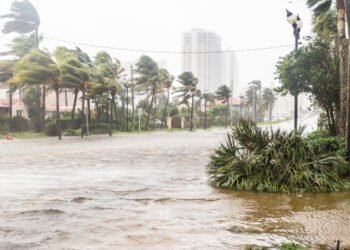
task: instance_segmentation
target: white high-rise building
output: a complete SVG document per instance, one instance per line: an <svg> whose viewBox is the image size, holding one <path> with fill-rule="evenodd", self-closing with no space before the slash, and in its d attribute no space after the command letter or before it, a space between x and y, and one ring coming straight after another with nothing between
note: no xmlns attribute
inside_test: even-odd
<svg viewBox="0 0 350 250"><path fill-rule="evenodd" d="M215 92L219 86L223 84L223 57L221 43L221 39L219 36L212 32L201 29L193 29L190 31L182 34L182 51L183 49L182 68L183 71L191 71L198 79L198 88L203 91Z"/></svg>

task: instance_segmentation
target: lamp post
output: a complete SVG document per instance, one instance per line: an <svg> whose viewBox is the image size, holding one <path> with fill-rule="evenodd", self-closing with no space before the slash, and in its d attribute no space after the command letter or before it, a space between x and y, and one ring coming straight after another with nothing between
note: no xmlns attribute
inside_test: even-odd
<svg viewBox="0 0 350 250"><path fill-rule="evenodd" d="M240 118L242 121L243 117L243 106L244 96L239 96L240 100Z"/></svg>
<svg viewBox="0 0 350 250"><path fill-rule="evenodd" d="M295 52L297 52L300 35L301 27L302 29L303 24L299 16L300 15L295 15L291 12L286 9L287 15L287 19L288 23L292 25L293 29L293 33L295 40ZM294 128L295 132L297 130L298 118L298 84L299 83L295 82L294 105Z"/></svg>

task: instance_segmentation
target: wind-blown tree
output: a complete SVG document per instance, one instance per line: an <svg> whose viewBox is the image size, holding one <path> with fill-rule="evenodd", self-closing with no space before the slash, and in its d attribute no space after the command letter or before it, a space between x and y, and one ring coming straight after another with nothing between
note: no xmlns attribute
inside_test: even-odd
<svg viewBox="0 0 350 250"><path fill-rule="evenodd" d="M253 118L254 122L257 122L257 112L258 108L257 107L260 102L261 96L261 81L257 80L255 80L248 83L249 87L249 89L246 96L247 98L247 104L252 106L253 112L254 117ZM259 91L259 95L257 95L257 91ZM259 108L260 110L260 106L259 104Z"/></svg>
<svg viewBox="0 0 350 250"><path fill-rule="evenodd" d="M89 66L82 63L77 56L75 52L64 47L57 47L54 53L56 59L58 63L61 70L62 80L61 84L61 88L69 88L74 89L75 93L79 92L79 90L83 91L86 84L90 81L90 77ZM76 96L73 104L72 117L72 122L74 122L74 116L76 105ZM82 120L82 132L84 127L83 122L83 117Z"/></svg>
<svg viewBox="0 0 350 250"><path fill-rule="evenodd" d="M271 121L272 119L272 113L276 99L276 97L272 89L268 88L264 88L262 92L262 101L261 99L262 105L267 112L268 121Z"/></svg>
<svg viewBox="0 0 350 250"><path fill-rule="evenodd" d="M196 92L197 89L198 79L194 76L192 72L183 72L182 74L178 76L178 82L183 86L181 86L175 91L180 94L179 95L178 97L182 99L181 100L179 104L184 103L191 101L191 105L190 126L190 131L194 130L193 129L193 123L194 103L194 99Z"/></svg>
<svg viewBox="0 0 350 250"><path fill-rule="evenodd" d="M334 31L334 24L336 24L337 33L337 37L335 40L337 47L336 49L338 53L340 62L339 66L340 76L340 84L339 93L340 97L339 122L339 130L341 134L345 135L346 127L346 118L348 103L347 97L348 95L347 91L349 84L348 75L350 71L349 70L350 65L348 56L349 52L348 45L349 47L349 43L346 37L346 19L350 20L350 9L346 10L346 0L307 0L308 7L313 9L314 13L314 31L318 34L325 39L325 38L322 34L324 30L328 30L328 38L329 37L334 37L329 31ZM336 18L332 17L331 10L332 12L332 5L335 1L336 13ZM350 32L348 29L348 35Z"/></svg>
<svg viewBox="0 0 350 250"><path fill-rule="evenodd" d="M29 53L19 60L14 66L14 75L12 79L12 83L20 83L25 82L28 84L38 84L39 82L48 85L52 87L56 94L56 112L57 120L56 124L57 126L58 138L61 139L61 126L60 122L59 99L59 91L61 79L61 73L58 65L54 61L51 57L49 53L36 49L32 49Z"/></svg>
<svg viewBox="0 0 350 250"><path fill-rule="evenodd" d="M324 109L327 115L327 124L332 134L336 134L337 130L335 115L340 108L339 87L339 59L337 53L333 44L318 38L309 41L309 44L300 48L296 55L294 51L279 60L276 66L277 67L276 74L283 87L276 89L283 93L290 93L294 95L296 91L303 92L311 94L317 104ZM295 82L298 82L298 90L295 89Z"/></svg>
<svg viewBox="0 0 350 250"><path fill-rule="evenodd" d="M160 70L161 82L163 90L166 90L167 94L167 96L165 106L163 112L161 123L161 126L164 126L165 122L165 119L169 102L170 96L170 91L172 87L173 81L174 83L175 78L174 76L169 74L169 73L166 69L162 69Z"/></svg>
<svg viewBox="0 0 350 250"><path fill-rule="evenodd" d="M12 33L27 34L32 33L29 37L33 37L35 48L39 49L39 44L40 40L39 35L40 18L37 11L30 1L26 0L16 0L12 2L9 13L4 15L0 16L0 18L5 20L2 31L2 33L7 34ZM39 85L37 85L37 93L38 115L37 119L38 125L40 130L40 121L42 122L41 127L44 127L45 111L45 104L43 101L42 114L42 121L40 118L40 98L41 94ZM45 101L45 90L43 87L43 98Z"/></svg>
<svg viewBox="0 0 350 250"><path fill-rule="evenodd" d="M217 99L221 101L222 101L227 104L226 106L225 123L225 128L227 128L228 121L229 109L229 100L231 96L231 89L225 85L221 85L215 93Z"/></svg>
<svg viewBox="0 0 350 250"><path fill-rule="evenodd" d="M95 58L95 65L96 69L94 79L95 84L92 90L95 93L108 93L111 97L109 113L109 136L112 136L112 131L113 113L116 113L112 111L116 108L115 98L116 94L120 91L121 85L120 81L121 75L124 71L119 60L115 59L113 60L111 56L106 52L102 51L97 54Z"/></svg>
<svg viewBox="0 0 350 250"><path fill-rule="evenodd" d="M157 90L159 87L161 83L161 77L160 77L158 64L151 58L148 56L143 55L138 61L136 64L136 72L140 75L138 76L136 84L142 87L148 94L147 98L151 96L151 101L149 104L145 125L145 129L148 129L150 116L157 92Z"/></svg>

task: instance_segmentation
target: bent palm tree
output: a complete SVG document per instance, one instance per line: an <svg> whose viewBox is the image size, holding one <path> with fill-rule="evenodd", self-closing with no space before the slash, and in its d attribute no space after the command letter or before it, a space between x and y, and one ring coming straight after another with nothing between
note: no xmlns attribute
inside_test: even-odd
<svg viewBox="0 0 350 250"><path fill-rule="evenodd" d="M231 89L225 85L223 85L219 87L215 94L217 99L223 101L223 103L226 103L226 107L225 122L225 128L227 128L228 119L229 109L229 100L231 96Z"/></svg>
<svg viewBox="0 0 350 250"><path fill-rule="evenodd" d="M264 88L263 90L262 97L262 104L265 108L266 111L267 109L268 115L268 121L271 121L272 119L272 112L276 99L276 97L272 89L268 88Z"/></svg>
<svg viewBox="0 0 350 250"><path fill-rule="evenodd" d="M160 69L160 72L159 72L163 89L167 91L167 95L166 102L163 112L163 114L161 122L161 126L163 127L165 123L165 119L168 106L170 97L170 91L172 87L173 81L175 80L174 76L169 74L169 72L165 69Z"/></svg>
<svg viewBox="0 0 350 250"><path fill-rule="evenodd" d="M202 95L202 99L204 99L204 129L208 128L207 127L207 105L208 101L210 103L214 103L215 101L215 95L211 93L203 93Z"/></svg>
<svg viewBox="0 0 350 250"><path fill-rule="evenodd" d="M59 68L48 53L41 51L37 49L32 49L30 52L17 62L14 66L14 75L11 81L14 83L20 83L25 82L28 84L32 84L34 85L40 82L44 84L49 84L54 90L56 94L56 108L57 122L58 138L61 139L61 126L60 122L59 99L59 91L61 79L61 73Z"/></svg>
<svg viewBox="0 0 350 250"><path fill-rule="evenodd" d="M185 72L178 76L178 81L182 86L177 89L176 92L181 94L178 96L183 99L179 102L181 103L179 104L186 103L190 100L191 100L191 106L190 127L190 131L194 130L193 129L193 121L194 101L194 97L196 93L197 88L198 80L193 74L192 72Z"/></svg>

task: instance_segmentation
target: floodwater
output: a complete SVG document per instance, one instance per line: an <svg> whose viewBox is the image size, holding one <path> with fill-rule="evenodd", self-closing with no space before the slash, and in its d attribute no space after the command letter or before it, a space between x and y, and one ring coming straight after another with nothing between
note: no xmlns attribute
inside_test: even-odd
<svg viewBox="0 0 350 250"><path fill-rule="evenodd" d="M209 160L209 154L225 139L225 131L221 130L142 134L91 137L87 139L65 138L60 142L56 138L28 140L0 141L0 249L239 249L246 245L274 246L282 242L292 241L311 246L335 246L334 240L340 239L342 246L350 247L350 192L319 194L289 195L223 191L211 188L207 183L206 165Z"/></svg>

